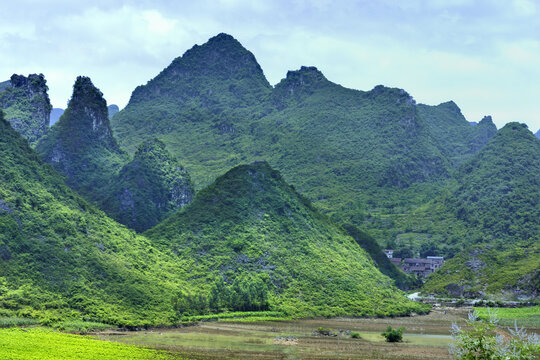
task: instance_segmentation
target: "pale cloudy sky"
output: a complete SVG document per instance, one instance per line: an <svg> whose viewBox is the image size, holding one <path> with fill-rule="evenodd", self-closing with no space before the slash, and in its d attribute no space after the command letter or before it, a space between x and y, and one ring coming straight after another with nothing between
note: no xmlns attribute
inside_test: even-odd
<svg viewBox="0 0 540 360"><path fill-rule="evenodd" d="M483 115L491 114L499 128L509 121L526 122L533 131L540 129L540 0L294 0L272 1L238 0L161 1L79 0L0 0L0 82L14 74L44 73L47 79L54 107L66 107L76 75L87 75L101 89L109 103L125 106L133 89L151 79L173 60L195 44L201 44L220 32L230 33L255 55L271 84L276 84L287 72L305 65L317 66L329 80L351 88L368 90L379 84L406 89L419 103L435 104L454 99L469 121L479 121Z"/></svg>

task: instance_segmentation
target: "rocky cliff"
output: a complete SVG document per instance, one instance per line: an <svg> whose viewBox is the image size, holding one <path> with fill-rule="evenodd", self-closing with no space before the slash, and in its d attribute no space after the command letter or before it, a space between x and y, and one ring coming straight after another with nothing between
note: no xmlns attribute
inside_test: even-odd
<svg viewBox="0 0 540 360"><path fill-rule="evenodd" d="M4 110L6 120L10 122L11 126L31 143L35 143L40 138L48 131L49 125L49 119L52 107L47 93L48 89L45 78L42 74L32 74L27 77L20 75L14 74L9 81L0 84L0 108Z"/></svg>

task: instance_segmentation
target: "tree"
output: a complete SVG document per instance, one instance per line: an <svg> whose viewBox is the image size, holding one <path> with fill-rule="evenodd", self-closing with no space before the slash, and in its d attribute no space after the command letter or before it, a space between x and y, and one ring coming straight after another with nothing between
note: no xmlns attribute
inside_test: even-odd
<svg viewBox="0 0 540 360"><path fill-rule="evenodd" d="M497 326L498 320L493 314L490 314L488 322L479 320L477 312L469 313L469 317L466 323L470 328L468 329L462 329L454 323L452 326L452 334L456 342L451 349L454 359L461 360L532 360L537 359L540 354L540 342L537 334L528 335L523 328L518 328L516 323L514 329L508 329L509 334L504 334L501 328Z"/></svg>
<svg viewBox="0 0 540 360"><path fill-rule="evenodd" d="M405 328L401 327L397 329L394 329L390 326L388 326L386 331L380 335L384 336L387 342L402 342L402 334L404 329Z"/></svg>

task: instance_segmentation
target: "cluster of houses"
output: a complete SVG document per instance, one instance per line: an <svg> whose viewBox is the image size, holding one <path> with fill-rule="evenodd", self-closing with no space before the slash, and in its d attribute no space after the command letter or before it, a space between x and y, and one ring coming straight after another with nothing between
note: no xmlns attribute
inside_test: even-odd
<svg viewBox="0 0 540 360"><path fill-rule="evenodd" d="M444 258L439 256L427 256L427 258L405 258L405 259L393 257L394 250L388 249L384 249L383 251L390 260L395 265L406 273L415 275L421 277L425 278L438 269L442 266L444 262Z"/></svg>

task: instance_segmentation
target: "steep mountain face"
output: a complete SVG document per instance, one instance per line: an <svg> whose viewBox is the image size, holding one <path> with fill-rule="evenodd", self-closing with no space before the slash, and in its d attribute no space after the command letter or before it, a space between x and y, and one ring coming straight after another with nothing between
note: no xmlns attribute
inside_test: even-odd
<svg viewBox="0 0 540 360"><path fill-rule="evenodd" d="M263 159L281 171L286 179L323 209L334 215L357 223L366 209L411 206L411 199L419 196L418 188L427 187L448 178L452 165L441 152L440 146L419 114L413 99L404 90L379 87L367 92L346 89L329 81L315 67L305 67L291 72L272 90L252 54L229 35L221 34L201 46L196 46L177 59L153 80L133 92L129 105L112 119L112 126L119 141L129 152L134 152L141 141L155 137L162 139L174 155L181 159L192 176L196 187L201 188L235 165Z"/></svg>
<svg viewBox="0 0 540 360"><path fill-rule="evenodd" d="M497 130L492 120L491 116L486 116L471 129L471 125L462 114L460 108L453 102L452 101L436 106L418 105L418 111L419 115L427 124L431 132L440 144L442 152L457 166L469 158L484 146L490 138L494 136Z"/></svg>
<svg viewBox="0 0 540 360"><path fill-rule="evenodd" d="M278 309L300 316L349 314L364 315L403 313L420 310L419 304L410 304L400 292L391 285L392 281L377 270L368 254L342 229L316 211L310 203L285 182L277 171L271 169L267 163L260 162L236 167L217 179L215 183L199 192L192 203L144 234L159 248L176 254L186 277L192 278L192 284L204 291L216 279L231 283L247 274L254 274L266 280L270 295L270 303Z"/></svg>
<svg viewBox="0 0 540 360"><path fill-rule="evenodd" d="M60 118L63 114L65 110L60 108L52 108L50 116L50 126L53 126Z"/></svg>
<svg viewBox="0 0 540 360"><path fill-rule="evenodd" d="M65 185L64 180L49 166L43 163L23 138L12 129L8 122L3 120L0 110L0 312L4 315L35 317L52 324L59 318L81 318L121 325L169 323L173 310L170 302L179 280L178 275L174 275L174 266L164 266L170 259L149 244L147 240L113 221L90 205Z"/></svg>
<svg viewBox="0 0 540 360"><path fill-rule="evenodd" d="M479 153L462 165L457 176L457 186L451 193L435 203L433 207L440 207L464 227L465 244L481 243L480 248L467 249L442 269L439 274L426 284L426 291L442 292L451 283L470 293L487 292L493 293L505 289L517 289L518 294L523 292L519 285L522 280L529 277L538 277L538 265L540 261L539 241L540 227L540 150L540 143L524 124L509 123L500 130Z"/></svg>
<svg viewBox="0 0 540 360"><path fill-rule="evenodd" d="M104 189L123 163L128 160L128 156L121 151L114 138L109 123L107 106L102 94L87 77L78 77L75 83L72 97L64 114L47 135L40 140L36 147L37 151L45 161L49 163L59 172L66 177L68 185L82 194L89 199L96 201L102 199Z"/></svg>
<svg viewBox="0 0 540 360"><path fill-rule="evenodd" d="M49 125L49 119L52 107L50 103L46 81L43 75L32 74L27 77L14 74L9 81L0 83L0 109L4 110L6 119L10 122L13 128L27 138L30 143L34 143L48 131Z"/></svg>
<svg viewBox="0 0 540 360"><path fill-rule="evenodd" d="M157 139L152 139L143 143L136 152L133 159L122 168L108 190L109 196L105 201L102 207L113 218L139 232L146 230L155 225L166 217L171 212L190 203L194 192L190 177L181 165L165 148L165 144Z"/></svg>
<svg viewBox="0 0 540 360"><path fill-rule="evenodd" d="M407 290L420 287L418 281L415 277L406 274L391 262L377 242L376 240L366 233L351 225L343 225L343 227L347 232L370 256L374 262L375 266L384 274L394 280L397 287L404 290Z"/></svg>

